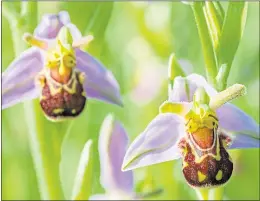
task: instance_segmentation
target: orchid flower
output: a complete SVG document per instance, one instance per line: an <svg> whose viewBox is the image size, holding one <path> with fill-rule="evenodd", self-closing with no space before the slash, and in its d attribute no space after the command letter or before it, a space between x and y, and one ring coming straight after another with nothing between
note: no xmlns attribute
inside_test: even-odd
<svg viewBox="0 0 260 201"><path fill-rule="evenodd" d="M177 159L182 158L183 163L183 173L186 180L191 187L213 187L223 184L228 181L232 173L233 167L232 160L228 153L227 149L259 148L259 125L249 116L235 106L227 102L245 93L245 87L241 85L237 84L219 93L207 83L203 76L192 74L186 77L176 77L173 84L170 88L168 101L164 102L159 109L160 114L153 119L147 127L133 142L127 150L122 167L124 171Z"/></svg>
<svg viewBox="0 0 260 201"><path fill-rule="evenodd" d="M85 36L84 38L75 25L71 23L67 12L63 11L56 15L51 14L43 16L42 20L35 30L33 36L25 32L24 39L28 44L34 46L24 51L18 58L16 58L2 75L2 109L10 107L18 103L37 98L40 98L40 104L47 118L51 120L62 120L66 118L74 117L80 114L84 108L85 104L87 98L92 98L119 105L122 105L119 86L112 73L105 68L102 64L86 52L79 49L89 43L94 38L91 36Z"/></svg>
<svg viewBox="0 0 260 201"><path fill-rule="evenodd" d="M101 170L100 181L102 185L106 192L105 194L98 194L90 196L90 200L125 200L140 199L154 195L161 192L157 191L141 195L137 195L134 191L134 180L132 171L124 172L121 171L121 167L128 143L128 137L126 132L124 128L120 122L115 120L113 115L108 115L105 119L100 130L99 143L100 167Z"/></svg>

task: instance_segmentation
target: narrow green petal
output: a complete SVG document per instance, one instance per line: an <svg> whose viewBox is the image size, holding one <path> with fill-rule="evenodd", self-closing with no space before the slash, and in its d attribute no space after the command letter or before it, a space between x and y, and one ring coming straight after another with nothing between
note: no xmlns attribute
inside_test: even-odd
<svg viewBox="0 0 260 201"><path fill-rule="evenodd" d="M93 155L92 140L88 140L84 147L82 152L81 155L77 172L73 189L71 200L88 200L91 192L92 174Z"/></svg>

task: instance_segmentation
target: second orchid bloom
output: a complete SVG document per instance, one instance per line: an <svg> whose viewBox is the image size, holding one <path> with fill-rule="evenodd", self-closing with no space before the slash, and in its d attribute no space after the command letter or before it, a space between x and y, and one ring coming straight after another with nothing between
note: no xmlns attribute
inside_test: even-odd
<svg viewBox="0 0 260 201"><path fill-rule="evenodd" d="M40 103L46 117L52 120L60 120L77 116L81 113L84 108L85 104L87 98L93 98L108 102L113 104L122 105L119 86L112 73L105 68L102 64L86 52L81 50L81 47L87 44L92 38L92 36L83 37L75 25L70 22L70 18L67 12L63 11L56 15L49 15L43 16L42 21L35 30L34 35L26 34L25 32L24 38L26 42L33 46L22 53L19 57L14 60L3 74L2 78L3 84L2 103L3 109L24 101L40 97Z"/></svg>
<svg viewBox="0 0 260 201"><path fill-rule="evenodd" d="M228 149L259 148L259 125L249 116L235 106L226 102L244 94L245 92L245 86L237 84L219 93L207 83L201 75L193 74L186 77L176 77L174 83L169 91L169 100L163 103L159 109L160 113L134 141L127 150L122 167L124 171L172 160L182 158L183 164L182 171L187 182L193 187L212 187L221 185L227 182L232 175L233 167L233 162L227 150Z"/></svg>

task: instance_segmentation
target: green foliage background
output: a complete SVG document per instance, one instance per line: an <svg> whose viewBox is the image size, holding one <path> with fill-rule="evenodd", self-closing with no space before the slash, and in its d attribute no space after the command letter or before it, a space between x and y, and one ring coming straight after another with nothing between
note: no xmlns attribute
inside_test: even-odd
<svg viewBox="0 0 260 201"><path fill-rule="evenodd" d="M124 103L124 109L119 107L92 100L88 101L87 107L81 116L73 121L70 133L65 140L62 148L61 179L66 197L70 196L81 150L88 139L94 139L94 171L92 179L92 194L104 192L99 181L99 161L97 147L100 126L106 115L112 111L124 125L132 141L157 114L159 105L167 98L167 65L170 54L175 52L185 70L190 73L194 72L205 75L203 57L198 33L191 8L181 3L173 2L49 2L38 2L38 21L44 13L57 13L61 10L68 10L72 21L85 34L93 34L95 39L89 46L88 51L103 62L114 74L120 85ZM36 200L40 198L36 176L30 151L28 129L24 116L25 112L22 103L2 111L2 193L3 199L13 199ZM247 20L243 36L233 63L230 76L228 81L228 85L236 83L244 84L248 90L247 95L232 102L259 122L259 3L249 3ZM181 170L181 161L174 161L139 169L134 171L137 191L154 188L164 188L164 193L155 199L196 199L195 193L185 182ZM231 151L235 165L234 175L225 187L225 199L259 199L259 150ZM14 53L10 27L7 21L3 16L2 21L2 70L3 72L14 58ZM226 9L228 4L222 3Z"/></svg>

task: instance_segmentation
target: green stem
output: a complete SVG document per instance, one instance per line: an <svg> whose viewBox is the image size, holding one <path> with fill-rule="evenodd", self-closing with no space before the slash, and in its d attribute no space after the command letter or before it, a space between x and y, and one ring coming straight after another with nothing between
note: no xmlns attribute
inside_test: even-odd
<svg viewBox="0 0 260 201"><path fill-rule="evenodd" d="M62 133L61 124L59 123L55 125L47 120L43 115L38 100L32 102L24 103L24 108L26 112L26 119L28 124L30 124L29 131L31 150L38 179L42 199L53 200L59 200L64 198L63 193L61 188L61 184L59 174L59 164L61 156L60 152L61 142L63 137Z"/></svg>
<svg viewBox="0 0 260 201"><path fill-rule="evenodd" d="M209 199L212 200L223 200L224 188L223 186L219 186L221 187L214 188L210 190Z"/></svg>
<svg viewBox="0 0 260 201"><path fill-rule="evenodd" d="M196 22L201 42L202 46L203 53L204 55L205 65L207 76L208 81L215 87L216 87L216 82L215 78L217 74L217 63L214 52L212 43L206 20L203 8L204 10L205 3L203 2L194 2L194 4L190 7L192 7Z"/></svg>
<svg viewBox="0 0 260 201"><path fill-rule="evenodd" d="M47 131L47 128L52 124L43 117L38 100L34 100L36 101L24 103L25 114L29 130L29 138L31 151L37 176L39 184L39 187L42 199L47 200L60 200L64 197L62 192L59 175L60 148L61 144L62 134L57 132L57 125L55 133L55 128ZM27 31L33 31L36 26L37 22L37 2L32 2L28 1L26 2L22 2L22 15L17 16L9 12L13 12L9 9L6 14L10 15L8 19L12 30L13 44L16 57L20 55L27 47L25 43L22 39L23 33Z"/></svg>
<svg viewBox="0 0 260 201"><path fill-rule="evenodd" d="M196 191L199 201L200 200L209 200L209 189L205 188L198 188L194 190Z"/></svg>

